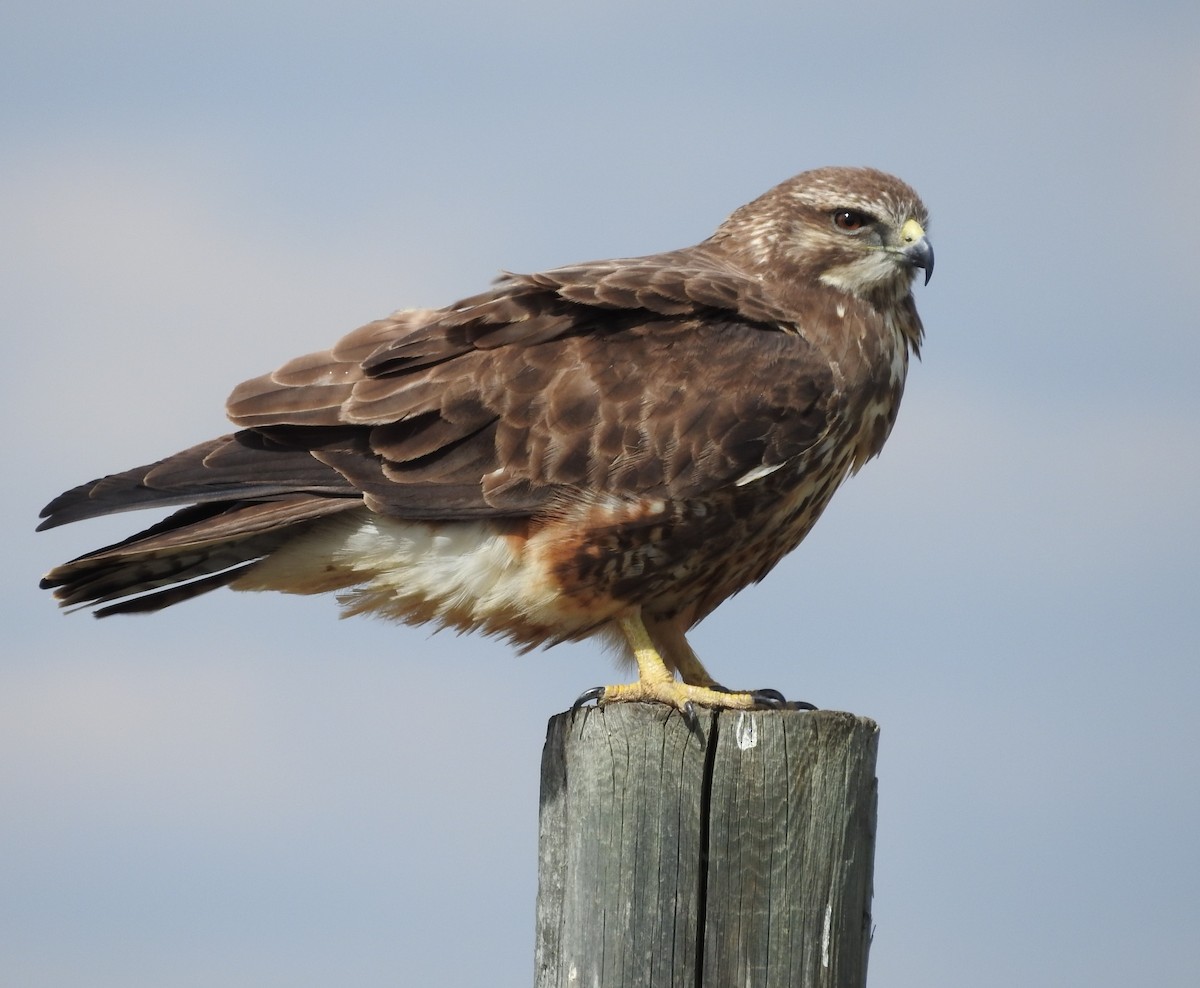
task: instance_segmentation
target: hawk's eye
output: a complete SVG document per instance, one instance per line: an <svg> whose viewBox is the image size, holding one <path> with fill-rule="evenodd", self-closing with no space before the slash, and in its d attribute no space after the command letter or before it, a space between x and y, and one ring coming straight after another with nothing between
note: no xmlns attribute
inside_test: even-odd
<svg viewBox="0 0 1200 988"><path fill-rule="evenodd" d="M840 230L850 233L855 233L871 225L874 221L872 217L862 212L850 209L842 209L833 213L833 223Z"/></svg>

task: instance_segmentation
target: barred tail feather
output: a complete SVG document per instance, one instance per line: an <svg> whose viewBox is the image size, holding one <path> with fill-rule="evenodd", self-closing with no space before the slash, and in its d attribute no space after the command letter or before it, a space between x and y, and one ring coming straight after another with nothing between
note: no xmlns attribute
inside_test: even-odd
<svg viewBox="0 0 1200 988"><path fill-rule="evenodd" d="M222 502L190 506L119 543L92 551L53 569L41 580L41 588L53 590L62 607L83 607L120 601L96 611L96 616L155 611L228 584L295 537L304 533L323 516L362 507L359 498L297 494L275 500Z"/></svg>

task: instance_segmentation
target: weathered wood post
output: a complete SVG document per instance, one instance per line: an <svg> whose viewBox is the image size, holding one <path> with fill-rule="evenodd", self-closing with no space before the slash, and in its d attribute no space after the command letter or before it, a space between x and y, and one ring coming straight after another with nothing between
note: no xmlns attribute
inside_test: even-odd
<svg viewBox="0 0 1200 988"><path fill-rule="evenodd" d="M869 943L876 800L877 725L867 719L832 711L702 712L699 731L690 731L677 713L656 705L620 704L557 715L550 721L542 765L535 988L818 988L863 988Z"/></svg>

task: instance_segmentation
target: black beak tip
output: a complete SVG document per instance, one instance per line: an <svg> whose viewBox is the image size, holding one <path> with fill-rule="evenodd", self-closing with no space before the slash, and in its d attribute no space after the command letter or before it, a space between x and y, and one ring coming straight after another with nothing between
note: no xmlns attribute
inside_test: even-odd
<svg viewBox="0 0 1200 988"><path fill-rule="evenodd" d="M928 240L923 239L911 248L910 259L914 265L923 269L925 273L924 284L928 284L932 276L934 268L934 251Z"/></svg>

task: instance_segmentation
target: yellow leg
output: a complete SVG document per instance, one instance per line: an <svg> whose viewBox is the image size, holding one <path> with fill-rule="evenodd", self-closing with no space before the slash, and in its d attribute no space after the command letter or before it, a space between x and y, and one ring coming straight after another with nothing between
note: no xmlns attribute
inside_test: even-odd
<svg viewBox="0 0 1200 988"><path fill-rule="evenodd" d="M692 716L692 706L716 708L751 709L759 705L759 699L752 694L727 692L712 688L714 685L688 647L687 651L708 684L696 685L678 681L665 662L640 615L636 614L619 619L618 624L632 651L638 666L639 677L636 682L605 687L599 698L600 703L643 701L664 703ZM695 673L695 669L684 670Z"/></svg>
<svg viewBox="0 0 1200 988"><path fill-rule="evenodd" d="M683 682L691 685L723 690L716 680L709 674L688 642L680 624L676 621L655 620L643 617L643 622L650 637L660 650L668 667L673 667Z"/></svg>
<svg viewBox="0 0 1200 988"><path fill-rule="evenodd" d="M632 651L639 670L639 682L672 682L674 678L651 637L642 618L638 615L619 619L619 626Z"/></svg>

